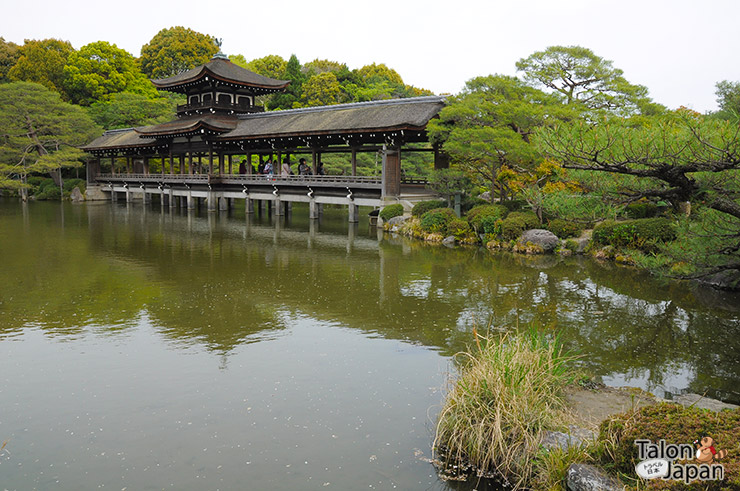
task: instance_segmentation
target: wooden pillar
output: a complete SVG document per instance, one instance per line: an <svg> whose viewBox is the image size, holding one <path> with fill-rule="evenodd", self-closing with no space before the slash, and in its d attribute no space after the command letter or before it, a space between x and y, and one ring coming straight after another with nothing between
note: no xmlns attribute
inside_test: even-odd
<svg viewBox="0 0 740 491"><path fill-rule="evenodd" d="M131 174L132 173L131 168L131 158L132 157L128 156L126 158L126 172L127 174Z"/></svg>
<svg viewBox="0 0 740 491"><path fill-rule="evenodd" d="M445 169L449 168L449 156L440 148L438 144L435 144L433 148L434 148L434 169L436 170Z"/></svg>
<svg viewBox="0 0 740 491"><path fill-rule="evenodd" d="M311 220L318 219L319 217L319 207L315 200L312 199L309 203L309 217Z"/></svg>
<svg viewBox="0 0 740 491"><path fill-rule="evenodd" d="M394 148L388 148L384 146L383 150L382 169L382 197L398 197L400 194L401 172L400 149L396 147Z"/></svg>
<svg viewBox="0 0 740 491"><path fill-rule="evenodd" d="M312 149L312 171L314 175L316 174L317 164L318 156L317 158L318 153L316 149Z"/></svg>
<svg viewBox="0 0 740 491"><path fill-rule="evenodd" d="M188 174L193 174L193 156L192 152L188 152Z"/></svg>
<svg viewBox="0 0 740 491"><path fill-rule="evenodd" d="M232 159L232 154L228 154L228 174L233 174L232 169L232 164L233 166Z"/></svg>
<svg viewBox="0 0 740 491"><path fill-rule="evenodd" d="M111 173L112 175L116 175L115 168L115 156L112 155L111 158Z"/></svg>
<svg viewBox="0 0 740 491"><path fill-rule="evenodd" d="M353 146L351 154L351 169L352 176L356 176L357 174L357 148Z"/></svg>
<svg viewBox="0 0 740 491"><path fill-rule="evenodd" d="M225 173L224 162L224 155L220 153L218 154L219 170L219 176L221 176Z"/></svg>
<svg viewBox="0 0 740 491"><path fill-rule="evenodd" d="M253 174L252 160L252 156L251 152L247 152L246 157L246 164L247 168L246 171L247 175L249 175Z"/></svg>
<svg viewBox="0 0 740 491"><path fill-rule="evenodd" d="M208 168L208 175L213 175L213 152L212 145L209 145Z"/></svg>

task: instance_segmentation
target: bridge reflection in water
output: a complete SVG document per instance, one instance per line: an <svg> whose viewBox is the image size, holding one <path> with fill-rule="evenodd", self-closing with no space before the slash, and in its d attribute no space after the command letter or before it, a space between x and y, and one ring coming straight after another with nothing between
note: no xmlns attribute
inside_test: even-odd
<svg viewBox="0 0 740 491"><path fill-rule="evenodd" d="M309 203L309 216L313 219L318 218L323 204L348 206L350 222L358 222L359 205L376 208L398 202L410 205L417 201L433 198L436 194L426 189L426 179L401 179L399 196L388 197L383 195L383 181L381 177L350 176L293 176L238 174L209 175L205 174L100 174L95 178L104 193L109 193L113 201L123 198L128 202L140 201L146 204L151 203L152 197L157 196L162 206L167 206L194 209L204 206L210 211L227 210L235 206L236 201L244 200L245 213L255 213L255 206L260 212L265 205L269 212L279 215L289 214L291 203Z"/></svg>

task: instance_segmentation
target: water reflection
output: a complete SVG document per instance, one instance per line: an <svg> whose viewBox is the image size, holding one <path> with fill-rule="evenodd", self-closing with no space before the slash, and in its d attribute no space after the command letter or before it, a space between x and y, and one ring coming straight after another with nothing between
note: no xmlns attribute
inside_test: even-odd
<svg viewBox="0 0 740 491"><path fill-rule="evenodd" d="M286 327L285 314L299 314L357 329L367 335L406 341L431 348L448 357L469 343L473 325L507 328L534 322L543 328L563 330L568 347L583 353L583 365L609 382L636 385L658 393L689 390L740 403L738 296L676 283L662 283L639 272L580 258L530 257L495 254L476 248L450 249L379 236L367 223L347 224L345 210L326 209L322 221L307 220L307 210L295 205L290 216L259 215L245 216L242 210L219 214L127 204L75 206L37 203L20 215L16 205L2 207L3 231L0 246L8 258L0 280L14 288L3 288L0 315L0 336L7 336L30 324L40 326L48 336L68 336L81 333L90 324L124 331L145 313L163 337L180 344L197 344L226 356L240 345L279 335Z"/></svg>

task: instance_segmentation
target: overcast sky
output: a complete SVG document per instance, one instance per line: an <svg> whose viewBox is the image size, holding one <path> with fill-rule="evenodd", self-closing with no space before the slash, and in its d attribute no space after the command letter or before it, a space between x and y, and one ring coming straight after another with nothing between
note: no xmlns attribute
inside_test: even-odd
<svg viewBox="0 0 740 491"><path fill-rule="evenodd" d="M41 0L4 4L0 27L0 36L21 45L25 39L57 38L70 41L75 48L103 39L138 56L141 49L160 29L181 25L222 39L225 54L243 54L248 60L276 53L286 59L295 53L302 63L318 58L347 63L350 69L381 62L396 70L408 84L442 93L458 93L470 78L494 73L516 75L515 61L552 45L579 45L589 48L621 69L629 82L647 86L653 99L673 109L682 105L703 112L716 109L715 83L722 80L740 81L740 0L506 0L476 0L428 1L384 0L364 1L342 0L218 0L169 2L133 0L121 2L104 2L88 0Z"/></svg>

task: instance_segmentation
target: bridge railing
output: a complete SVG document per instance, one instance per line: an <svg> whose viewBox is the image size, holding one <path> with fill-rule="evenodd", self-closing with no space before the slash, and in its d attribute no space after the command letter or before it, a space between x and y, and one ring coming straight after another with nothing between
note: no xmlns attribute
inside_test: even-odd
<svg viewBox="0 0 740 491"><path fill-rule="evenodd" d="M197 174L149 174L137 173L123 174L119 173L115 174L106 173L97 175L97 181L131 181L176 183L200 181L204 183L213 182L242 182L263 183L267 181L290 183L303 183L310 182L332 184L381 184L382 178L378 176L348 176L344 175L304 176L293 175L289 176L252 174L229 174L217 175ZM422 185L427 184L427 180L422 178L403 178L401 184Z"/></svg>

